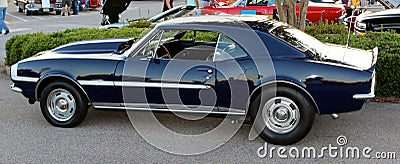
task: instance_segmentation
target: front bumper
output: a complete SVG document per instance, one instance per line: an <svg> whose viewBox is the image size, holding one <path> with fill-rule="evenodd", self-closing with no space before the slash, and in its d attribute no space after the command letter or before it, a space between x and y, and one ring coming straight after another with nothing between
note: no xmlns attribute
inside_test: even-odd
<svg viewBox="0 0 400 164"><path fill-rule="evenodd" d="M11 90L18 93L22 93L22 89L18 87L15 86L15 84L12 84L10 87Z"/></svg>
<svg viewBox="0 0 400 164"><path fill-rule="evenodd" d="M62 7L61 9L61 3L50 4L50 6L48 7L43 7L43 5L41 4L33 3L29 3L27 4L26 4L25 8L30 11L47 12L57 11L61 11Z"/></svg>

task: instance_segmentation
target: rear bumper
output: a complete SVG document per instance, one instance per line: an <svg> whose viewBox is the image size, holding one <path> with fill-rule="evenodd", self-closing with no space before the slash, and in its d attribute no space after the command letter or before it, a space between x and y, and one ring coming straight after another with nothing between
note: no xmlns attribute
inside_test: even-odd
<svg viewBox="0 0 400 164"><path fill-rule="evenodd" d="M375 88L375 70L372 75L372 79L370 93L364 94L357 94L353 95L353 99L361 100L366 99L371 99L375 97L375 92L374 94Z"/></svg>

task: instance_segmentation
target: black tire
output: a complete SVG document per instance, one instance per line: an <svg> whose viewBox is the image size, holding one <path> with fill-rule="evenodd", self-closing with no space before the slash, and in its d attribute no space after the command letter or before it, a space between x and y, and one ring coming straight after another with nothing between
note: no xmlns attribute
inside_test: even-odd
<svg viewBox="0 0 400 164"><path fill-rule="evenodd" d="M61 13L61 11L55 11L56 15L60 15Z"/></svg>
<svg viewBox="0 0 400 164"><path fill-rule="evenodd" d="M30 16L32 13L33 12L27 9L24 9L24 13L26 16Z"/></svg>
<svg viewBox="0 0 400 164"><path fill-rule="evenodd" d="M315 116L315 111L314 107L309 99L301 93L292 88L276 86L276 91L271 88L264 90L262 94L258 95L252 104L250 111L250 115L256 125L253 126L263 139L270 143L280 145L288 145L293 144L303 139L309 132L312 128ZM283 107L280 105L288 105Z"/></svg>
<svg viewBox="0 0 400 164"><path fill-rule="evenodd" d="M22 13L23 11L23 9L19 7L18 8L18 12Z"/></svg>
<svg viewBox="0 0 400 164"><path fill-rule="evenodd" d="M54 126L59 127L64 127L68 128L77 126L85 119L88 111L88 101L86 97L82 96L79 91L77 91L75 87L65 82L53 82L45 87L41 94L40 101L40 105L42 113L45 118L48 122Z"/></svg>

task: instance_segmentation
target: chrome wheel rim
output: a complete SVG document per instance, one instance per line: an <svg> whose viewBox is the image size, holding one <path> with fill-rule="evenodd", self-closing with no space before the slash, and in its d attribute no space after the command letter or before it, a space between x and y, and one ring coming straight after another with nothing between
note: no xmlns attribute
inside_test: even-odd
<svg viewBox="0 0 400 164"><path fill-rule="evenodd" d="M263 108L263 116L264 122L268 129L276 133L280 134L284 134L288 133L292 131L296 128L299 123L300 119L300 113L298 107L291 99L284 97L275 97L267 101Z"/></svg>
<svg viewBox="0 0 400 164"><path fill-rule="evenodd" d="M71 93L64 89L56 89L51 92L47 98L47 108L49 113L55 120L63 122L63 121L67 121L72 118L76 110L76 105L75 100Z"/></svg>

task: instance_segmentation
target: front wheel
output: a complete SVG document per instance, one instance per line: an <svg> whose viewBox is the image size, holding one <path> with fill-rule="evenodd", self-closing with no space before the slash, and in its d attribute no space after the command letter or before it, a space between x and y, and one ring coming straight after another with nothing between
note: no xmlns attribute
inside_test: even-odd
<svg viewBox="0 0 400 164"><path fill-rule="evenodd" d="M88 102L85 97L84 97L71 85L67 83L63 82L54 82L45 87L41 95L40 102L41 110L43 115L48 122L53 125L59 127L73 127L79 125L85 118L87 114L88 108Z"/></svg>
<svg viewBox="0 0 400 164"><path fill-rule="evenodd" d="M30 16L32 13L33 12L25 8L24 10L24 14L28 16Z"/></svg>
<svg viewBox="0 0 400 164"><path fill-rule="evenodd" d="M285 87L276 87L276 92L272 89L267 89L255 99L251 109L250 115L254 120L256 131L260 133L260 136L268 142L274 144L283 145L287 145L295 143L301 140L308 134L312 127L315 115L315 110L310 100L301 93L291 88Z"/></svg>

